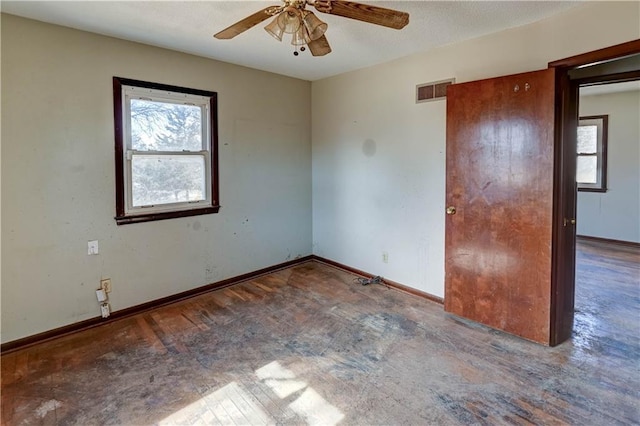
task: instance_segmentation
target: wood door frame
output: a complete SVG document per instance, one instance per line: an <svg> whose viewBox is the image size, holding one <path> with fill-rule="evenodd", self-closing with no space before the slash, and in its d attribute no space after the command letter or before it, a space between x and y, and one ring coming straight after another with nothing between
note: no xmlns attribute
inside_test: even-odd
<svg viewBox="0 0 640 426"><path fill-rule="evenodd" d="M557 92L556 113L556 137L555 158L559 159L554 168L554 203L552 240L551 325L551 346L557 345L571 336L573 324L575 285L575 272L567 271L568 264L575 268L575 243L576 235L574 226L571 237L567 237L567 233L563 231L563 219L567 217L575 218L577 196L573 196L573 201L570 206L563 192L570 189L568 184L576 190L575 182L567 182L562 173L571 161L575 162L575 158L570 158L564 151L575 145L578 114L578 90L581 85L588 84L609 83L636 80L640 77L637 72L632 72L594 76L587 79L571 79L569 74L571 70L585 66L619 59L640 53L640 38L628 42L551 62L547 66L556 69L556 88ZM574 259L566 259L570 251ZM568 274L574 278L565 280Z"/></svg>

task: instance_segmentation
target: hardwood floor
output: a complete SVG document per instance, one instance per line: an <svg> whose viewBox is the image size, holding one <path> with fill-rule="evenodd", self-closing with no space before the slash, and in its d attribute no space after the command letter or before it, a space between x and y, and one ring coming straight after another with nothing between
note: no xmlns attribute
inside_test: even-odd
<svg viewBox="0 0 640 426"><path fill-rule="evenodd" d="M592 242L579 242L575 330L573 339L554 348L545 347L444 314L441 305L378 285L364 287L353 282L354 275L313 261L166 307L2 356L2 423L9 425L36 424L338 424L570 424L593 425L634 424L640 423L640 360L640 249Z"/></svg>

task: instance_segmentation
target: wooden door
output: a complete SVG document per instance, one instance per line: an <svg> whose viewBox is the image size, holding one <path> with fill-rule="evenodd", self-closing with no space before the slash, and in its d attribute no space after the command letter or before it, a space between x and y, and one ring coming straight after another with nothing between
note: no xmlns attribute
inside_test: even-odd
<svg viewBox="0 0 640 426"><path fill-rule="evenodd" d="M445 311L544 344L550 344L553 204L554 184L554 146L555 74L554 69L540 71L453 85L448 88L447 102L446 203L447 208L445 248Z"/></svg>

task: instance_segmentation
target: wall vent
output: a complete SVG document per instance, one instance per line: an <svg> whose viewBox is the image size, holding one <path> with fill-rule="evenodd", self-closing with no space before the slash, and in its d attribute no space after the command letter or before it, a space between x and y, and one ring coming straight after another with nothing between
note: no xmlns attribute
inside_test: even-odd
<svg viewBox="0 0 640 426"><path fill-rule="evenodd" d="M448 86L456 82L453 77L452 79L444 80L422 84L416 85L416 103L427 102L446 98L446 94L447 86Z"/></svg>

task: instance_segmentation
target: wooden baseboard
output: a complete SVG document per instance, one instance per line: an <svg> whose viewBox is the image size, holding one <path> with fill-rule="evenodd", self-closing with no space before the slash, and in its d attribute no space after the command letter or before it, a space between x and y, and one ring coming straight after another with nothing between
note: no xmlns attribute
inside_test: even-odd
<svg viewBox="0 0 640 426"><path fill-rule="evenodd" d="M640 248L640 243L628 241L610 239L598 237L578 235L576 235L577 240L592 241L598 242L615 244L628 246L638 248Z"/></svg>
<svg viewBox="0 0 640 426"><path fill-rule="evenodd" d="M383 278L384 283L393 289L419 297L423 298L442 305L444 304L444 299L440 297L427 293L405 285ZM369 278L375 277L374 275L366 272L319 256L313 255L311 259L346 271L358 275Z"/></svg>
<svg viewBox="0 0 640 426"><path fill-rule="evenodd" d="M0 350L3 354L21 349L77 332L110 323L117 320L128 317L160 307L209 292L227 287L267 274L299 264L312 260L314 256L310 255L237 276L179 293L113 312L108 318L96 317L85 320L26 337L0 344Z"/></svg>
<svg viewBox="0 0 640 426"><path fill-rule="evenodd" d="M282 263L186 291L113 312L108 318L96 317L85 320L1 344L0 351L4 354L12 352L74 333L110 323L115 321L203 294L212 291L228 287L264 275L312 260L332 266L363 277L372 278L372 274L348 266L337 262L314 255L304 257ZM441 304L445 302L441 298L384 278L385 284L394 289Z"/></svg>

